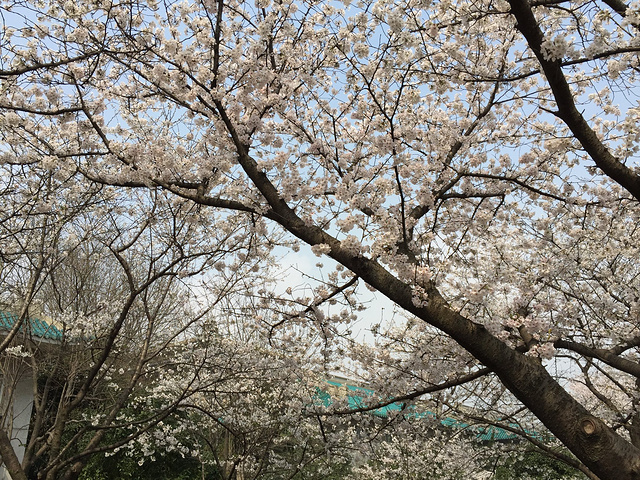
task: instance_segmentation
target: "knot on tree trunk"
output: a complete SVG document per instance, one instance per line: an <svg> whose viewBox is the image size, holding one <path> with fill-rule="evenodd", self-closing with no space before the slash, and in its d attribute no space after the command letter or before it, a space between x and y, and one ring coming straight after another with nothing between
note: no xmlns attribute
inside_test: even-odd
<svg viewBox="0 0 640 480"><path fill-rule="evenodd" d="M590 415L585 415L578 419L576 435L579 443L593 463L589 462L588 466L591 470L603 472L612 472L613 476L600 476L604 479L627 480L640 480L640 457L637 449L627 442L623 442L599 419Z"/></svg>
<svg viewBox="0 0 640 480"><path fill-rule="evenodd" d="M599 426L596 421L592 418L587 417L582 419L581 424L584 435L591 436L597 434L598 430L599 430Z"/></svg>
<svg viewBox="0 0 640 480"><path fill-rule="evenodd" d="M578 441L594 460L598 461L608 456L613 445L613 439L609 438L608 431L605 427L602 421L590 415L586 415L578 420L578 432L577 430Z"/></svg>

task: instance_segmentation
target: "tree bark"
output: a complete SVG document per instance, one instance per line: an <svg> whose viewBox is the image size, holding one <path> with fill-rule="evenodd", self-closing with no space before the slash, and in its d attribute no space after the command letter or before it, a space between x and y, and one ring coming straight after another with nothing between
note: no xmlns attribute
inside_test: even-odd
<svg viewBox="0 0 640 480"><path fill-rule="evenodd" d="M27 480L27 476L23 470L19 460L16 455L10 441L9 437L4 429L0 429L0 455L8 472L13 480Z"/></svg>
<svg viewBox="0 0 640 480"><path fill-rule="evenodd" d="M419 307L413 305L411 288L379 267L363 268L371 261L362 258L352 264L357 273L361 273L362 278L404 308L430 324L447 333L476 358L496 373L507 388L578 458L594 473L603 480L625 480L640 479L640 450L620 436L599 419L593 416L562 387L551 376L538 360L512 349L492 335L482 326L463 317L450 308L435 289L430 290L428 305Z"/></svg>

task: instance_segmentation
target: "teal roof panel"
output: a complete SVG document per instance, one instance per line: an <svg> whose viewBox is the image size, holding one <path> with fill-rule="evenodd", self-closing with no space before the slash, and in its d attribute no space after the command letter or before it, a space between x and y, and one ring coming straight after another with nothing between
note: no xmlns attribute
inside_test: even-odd
<svg viewBox="0 0 640 480"><path fill-rule="evenodd" d="M61 341L63 337L62 331L52 324L50 324L43 320L36 318L30 318L25 324L33 337L50 340ZM18 320L18 316L12 313L0 311L0 331L8 331L15 325ZM24 323L20 330L24 332Z"/></svg>
<svg viewBox="0 0 640 480"><path fill-rule="evenodd" d="M519 439L519 435L515 433L496 426L473 426L469 424L450 417L445 417L438 420L443 427L470 431L479 441L507 441ZM342 383L332 380L326 380L327 384L337 387L346 388L347 400L350 409L355 410L359 408L367 407L367 402L364 397L374 397L374 390L366 388ZM386 417L393 412L398 412L403 410L403 406L396 402L376 409L371 412L378 417ZM415 406L411 406L405 414L417 418L424 418L437 419L435 413L427 410L421 412L416 410ZM321 400L321 404L328 407L332 402L331 396L328 392L318 389L318 394ZM538 433L527 430L523 431L528 435L537 438L541 438ZM515 429L518 425L509 425Z"/></svg>

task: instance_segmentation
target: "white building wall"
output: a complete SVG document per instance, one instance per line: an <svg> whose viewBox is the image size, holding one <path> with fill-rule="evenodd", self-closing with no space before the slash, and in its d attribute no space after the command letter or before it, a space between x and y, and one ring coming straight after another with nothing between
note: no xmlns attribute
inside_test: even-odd
<svg viewBox="0 0 640 480"><path fill-rule="evenodd" d="M5 374L2 379L1 392L1 401L2 427L7 429L14 450L19 460L22 461L24 454L30 423L33 404L33 381L30 369L26 368L19 368L19 373L13 372L9 375ZM4 466L0 466L0 480L12 480Z"/></svg>

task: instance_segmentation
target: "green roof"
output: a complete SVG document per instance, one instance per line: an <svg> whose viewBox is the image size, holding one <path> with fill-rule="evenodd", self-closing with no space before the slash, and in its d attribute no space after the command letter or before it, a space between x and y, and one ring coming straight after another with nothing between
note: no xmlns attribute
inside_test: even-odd
<svg viewBox="0 0 640 480"><path fill-rule="evenodd" d="M482 441L507 441L519 439L521 436L513 432L494 426L473 426L469 424L449 417L444 417L439 422L443 427L462 429L474 434L477 440ZM367 402L365 398L374 396L374 390L342 383L334 380L326 380L326 384L347 389L347 400L350 409L356 410L359 408L367 407ZM392 412L399 412L403 410L402 404L395 402L372 411L373 414L380 417L386 417ZM330 394L328 392L318 389L317 397L321 404L328 407L332 402ZM423 412L416 412L415 407L407 414L415 418L422 418L427 417L432 419L436 419L436 414L427 410ZM540 438L540 435L535 432L524 430L525 433L536 438ZM510 423L510 427L517 428L518 426Z"/></svg>
<svg viewBox="0 0 640 480"><path fill-rule="evenodd" d="M23 332L26 324L28 332L34 337L50 340L61 341L64 333L55 326L37 318L31 318L20 327ZM9 331L15 325L18 320L18 316L12 313L0 311L0 331Z"/></svg>

